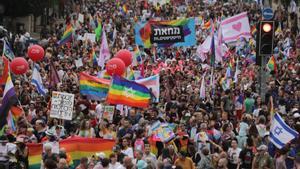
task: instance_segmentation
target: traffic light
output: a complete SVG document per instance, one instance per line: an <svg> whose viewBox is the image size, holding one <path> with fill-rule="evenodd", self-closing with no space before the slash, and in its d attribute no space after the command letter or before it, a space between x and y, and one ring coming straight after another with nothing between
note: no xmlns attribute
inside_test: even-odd
<svg viewBox="0 0 300 169"><path fill-rule="evenodd" d="M262 21L260 22L259 23L259 33L257 38L258 38L257 44L258 46L258 55L261 56L269 56L273 54L274 36L274 32L275 26L274 21Z"/></svg>

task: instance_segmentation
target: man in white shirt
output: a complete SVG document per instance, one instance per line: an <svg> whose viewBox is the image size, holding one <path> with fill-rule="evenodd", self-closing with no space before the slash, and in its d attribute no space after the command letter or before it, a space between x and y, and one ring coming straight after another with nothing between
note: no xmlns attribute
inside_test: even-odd
<svg viewBox="0 0 300 169"><path fill-rule="evenodd" d="M9 169L9 146L8 143L7 145L8 141L6 136L1 136L0 139L0 168L7 169Z"/></svg>
<svg viewBox="0 0 300 169"><path fill-rule="evenodd" d="M291 0L290 5L290 12L291 14L296 13L297 9L297 4L296 6L295 0Z"/></svg>
<svg viewBox="0 0 300 169"><path fill-rule="evenodd" d="M143 159L150 159L151 161L151 163L156 164L157 159L155 155L152 153L151 154L151 149L150 144L145 144L144 150Z"/></svg>
<svg viewBox="0 0 300 169"><path fill-rule="evenodd" d="M101 120L102 118L103 113L104 109L102 108L104 108L103 104L99 101L97 101L97 104L95 110L97 119Z"/></svg>

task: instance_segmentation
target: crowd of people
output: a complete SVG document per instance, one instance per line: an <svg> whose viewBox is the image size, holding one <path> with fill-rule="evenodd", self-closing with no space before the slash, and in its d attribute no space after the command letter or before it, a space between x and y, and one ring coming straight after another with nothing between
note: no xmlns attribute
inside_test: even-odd
<svg viewBox="0 0 300 169"><path fill-rule="evenodd" d="M299 43L298 17L296 11L287 6L278 6L274 13L275 27L281 27L280 31L276 31L274 55L276 59L277 71L267 71L267 88L262 96L259 90L259 68L255 61L255 32L252 39L240 39L234 47L227 44L228 50L222 62L216 64L212 75L209 59L210 53L206 54L207 60L200 57L196 46L186 47L153 48L148 49L140 47L143 59L144 78L158 73L160 77L160 95L159 102L152 102L149 108L137 108L131 107L126 111L115 109L113 120L101 119L106 104L104 100L90 100L80 94L79 85L79 73L83 71L97 77L102 68L90 62L90 53L92 48L99 54L100 42L83 41L84 33L93 33L100 22L107 35L110 52L112 56L121 49L133 50L136 45L134 39L134 24L138 21L147 21L153 19L172 20L184 17L202 17L204 22L213 19L218 25L219 18L226 18L242 12L247 12L251 27L262 18L260 3L252 2L216 2L212 5L196 0L173 0L163 5L156 5L146 1L105 1L71 0L66 2L63 11L65 23L56 23L58 19L54 13L47 26L42 29L39 43L45 50L45 58L38 64L44 85L49 90L47 96L41 96L30 82L34 63L27 55L26 34L15 34L7 39L10 43L16 56L21 56L27 59L32 68L24 75L12 75L14 86L24 115L18 118L15 132L8 126L4 127L0 142L0 165L7 167L6 162L9 161L10 167L29 169L27 143L44 143L41 168L50 169L108 169L134 168L141 169L181 169L256 169L300 169L300 138L296 138L279 150L269 139L273 111L280 114L289 126L300 133L300 114L299 51L296 47ZM46 143L72 138L76 136L87 138L99 138L115 140L115 145L110 155L102 152L81 159L79 166L74 166L67 152L63 149L54 151L52 146ZM49 118L51 95L52 90L75 94L74 113L71 121ZM148 130L155 121L175 124L174 132L177 136L168 142L156 142L156 152L151 148L152 144L149 140ZM66 23L71 23L75 31L72 42L58 47L57 42L64 32ZM235 65L231 70L232 76L235 72L235 66L239 66L239 75L229 85L224 87L223 80L231 58L235 59ZM196 26L197 45L201 45L211 31L202 24ZM54 64L61 82L54 85L50 81L50 62ZM205 98L200 97L201 78L205 78L206 89ZM78 21L78 13L84 14L84 23ZM81 58L84 66L78 67L74 62ZM128 9L126 13L120 9L125 4ZM134 70L141 69L137 65ZM117 37L113 36L116 29ZM1 96L4 89L2 85Z"/></svg>

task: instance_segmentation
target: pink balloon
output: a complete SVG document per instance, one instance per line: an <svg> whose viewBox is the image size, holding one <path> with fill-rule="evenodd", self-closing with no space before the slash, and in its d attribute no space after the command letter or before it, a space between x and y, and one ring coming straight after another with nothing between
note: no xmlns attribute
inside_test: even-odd
<svg viewBox="0 0 300 169"><path fill-rule="evenodd" d="M117 75L122 76L124 74L125 70L126 67L124 62L121 59L117 58L113 58L109 60L106 64L106 70L108 74L112 76L113 75Z"/></svg>
<svg viewBox="0 0 300 169"><path fill-rule="evenodd" d="M126 67L129 67L127 66L131 65L132 61L132 55L130 51L128 50L123 49L119 51L118 51L115 56L115 58L119 58L124 62Z"/></svg>
<svg viewBox="0 0 300 169"><path fill-rule="evenodd" d="M29 47L28 50L28 54L27 52L28 56L32 59L30 60L36 61L34 62L41 61L43 59L44 55L44 50L41 46L37 45L33 45Z"/></svg>
<svg viewBox="0 0 300 169"><path fill-rule="evenodd" d="M25 59L21 57L16 57L18 58L14 58L10 64L10 68L13 73L17 75L24 74L28 71L29 67L28 63Z"/></svg>

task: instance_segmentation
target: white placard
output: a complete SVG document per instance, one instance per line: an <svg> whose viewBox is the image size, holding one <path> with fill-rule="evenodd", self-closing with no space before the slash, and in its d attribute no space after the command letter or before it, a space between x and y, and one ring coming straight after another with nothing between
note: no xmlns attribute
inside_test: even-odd
<svg viewBox="0 0 300 169"><path fill-rule="evenodd" d="M84 36L84 40L90 40L93 44L95 42L96 38L96 34L92 33L85 33Z"/></svg>
<svg viewBox="0 0 300 169"><path fill-rule="evenodd" d="M82 23L84 22L84 15L80 13L78 15L78 21Z"/></svg>
<svg viewBox="0 0 300 169"><path fill-rule="evenodd" d="M105 106L104 108L104 112L102 116L103 119L106 119L110 121L111 122L112 122L115 108L115 106Z"/></svg>
<svg viewBox="0 0 300 169"><path fill-rule="evenodd" d="M80 67L83 66L82 58L77 59L79 60L75 60L75 64L78 69Z"/></svg>
<svg viewBox="0 0 300 169"><path fill-rule="evenodd" d="M58 92L57 91L53 91L52 94L51 106L50 117L53 118L63 119L68 120L72 120L73 109L74 103L74 94Z"/></svg>

